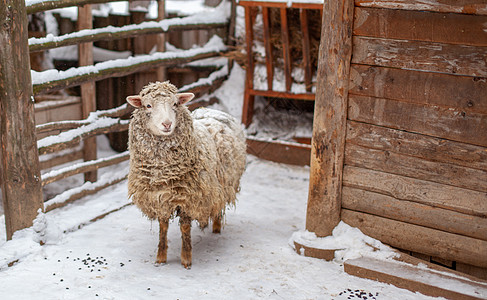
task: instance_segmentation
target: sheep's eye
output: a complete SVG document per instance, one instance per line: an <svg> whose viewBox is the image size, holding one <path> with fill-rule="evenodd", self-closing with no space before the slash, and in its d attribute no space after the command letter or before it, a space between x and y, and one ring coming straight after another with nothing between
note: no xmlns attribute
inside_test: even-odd
<svg viewBox="0 0 487 300"><path fill-rule="evenodd" d="M149 104L146 105L147 108L151 108L152 106Z"/></svg>
<svg viewBox="0 0 487 300"><path fill-rule="evenodd" d="M178 103L174 103L173 106L176 107L178 106Z"/></svg>

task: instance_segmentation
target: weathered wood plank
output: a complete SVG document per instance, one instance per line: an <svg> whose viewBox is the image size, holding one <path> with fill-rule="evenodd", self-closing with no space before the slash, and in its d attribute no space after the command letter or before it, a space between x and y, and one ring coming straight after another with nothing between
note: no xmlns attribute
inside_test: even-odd
<svg viewBox="0 0 487 300"><path fill-rule="evenodd" d="M406 10L417 10L421 11L425 10L429 11L449 13L461 13L468 14L487 15L487 3L483 0L456 0L452 1L436 0L410 0L406 1L402 0L355 0L355 6L366 7L384 8Z"/></svg>
<svg viewBox="0 0 487 300"><path fill-rule="evenodd" d="M41 170L42 170L54 167L58 165L64 164L68 162L73 162L71 161L79 160L83 158L83 154L81 150L77 151L78 150L74 150L71 152L69 152L65 154L56 156L48 160L40 161Z"/></svg>
<svg viewBox="0 0 487 300"><path fill-rule="evenodd" d="M348 91L352 42L351 33L353 22L353 14L354 4L352 0L343 1L325 1L323 5L323 17L319 55L319 62L317 77L317 85L315 109L314 114L310 172L310 185L308 197L306 224L306 229L313 232L318 236L329 236L340 220L342 175L345 141Z"/></svg>
<svg viewBox="0 0 487 300"><path fill-rule="evenodd" d="M73 6L81 6L86 4L105 3L114 1L112 0L53 0L51 1L37 1L32 4L27 6L26 9L28 14L31 14L43 11L45 11L59 8L63 8Z"/></svg>
<svg viewBox="0 0 487 300"><path fill-rule="evenodd" d="M405 200L419 203L480 217L487 217L487 194L485 193L465 189L398 175L355 167L346 165L344 168L343 185L355 188L367 190L389 196L401 200Z"/></svg>
<svg viewBox="0 0 487 300"><path fill-rule="evenodd" d="M427 71L473 76L487 77L487 47L456 45L430 42L374 38L354 36L353 41L353 54L352 63L398 68L425 71Z"/></svg>
<svg viewBox="0 0 487 300"><path fill-rule="evenodd" d="M487 241L487 218L469 215L456 212L427 205L403 200L399 200L393 197L365 190L348 187L343 187L342 196L342 207L351 210L375 215L391 219L457 234L471 237Z"/></svg>
<svg viewBox="0 0 487 300"><path fill-rule="evenodd" d="M388 151L444 163L448 163L480 170L487 171L487 149L483 147L422 135L359 122L349 121L347 125L347 144L354 144L370 148Z"/></svg>
<svg viewBox="0 0 487 300"><path fill-rule="evenodd" d="M34 113L34 99L32 93L30 66L27 41L28 35L28 21L24 1L5 0L0 2L0 125L0 178L7 239L11 239L15 231L32 226L32 222L36 217L43 201L40 178L40 170L36 144Z"/></svg>
<svg viewBox="0 0 487 300"><path fill-rule="evenodd" d="M373 149L353 144L347 144L345 155L345 164L363 168L370 169L434 182L473 190L487 193L487 171L463 167L451 164L432 161L407 155L384 150Z"/></svg>
<svg viewBox="0 0 487 300"><path fill-rule="evenodd" d="M415 71L391 68L377 67L353 64L351 67L350 84L350 88L349 93L357 95L371 96L390 99L394 99L409 102L436 105L450 107L463 110L467 112L474 112L487 114L487 79L478 77L462 76L438 73Z"/></svg>
<svg viewBox="0 0 487 300"><path fill-rule="evenodd" d="M477 46L487 46L487 33L484 29L487 22L487 16L481 16L461 14L442 13L438 13L423 11L409 11L389 9L363 8L359 8L355 9L354 23L354 35L382 38L436 42Z"/></svg>
<svg viewBox="0 0 487 300"><path fill-rule="evenodd" d="M364 278L375 280L393 285L426 295L437 297L444 297L448 299L465 300L479 300L484 299L484 295L487 295L487 286L483 283L471 281L446 272L440 273L427 269L410 265L402 264L392 261L386 261L368 257L364 257L356 259L349 260L344 263L344 269L348 274Z"/></svg>
<svg viewBox="0 0 487 300"><path fill-rule="evenodd" d="M302 166L310 164L310 145L301 145L297 143L292 143L280 141L264 141L248 138L247 141L247 152L260 158L276 162Z"/></svg>
<svg viewBox="0 0 487 300"><path fill-rule="evenodd" d="M419 133L476 145L486 147L487 143L487 115L463 111L451 108L441 107L434 105L423 105L419 104L402 102L380 98L350 95L349 100L349 105L348 116L350 120L358 121L387 127Z"/></svg>
<svg viewBox="0 0 487 300"><path fill-rule="evenodd" d="M364 213L357 212L346 209L342 209L342 220L351 226L359 228L365 234L379 240L384 243L397 248L423 253L428 255L435 256L450 260L462 262L482 267L487 267L487 241L446 232L412 224L389 219Z"/></svg>

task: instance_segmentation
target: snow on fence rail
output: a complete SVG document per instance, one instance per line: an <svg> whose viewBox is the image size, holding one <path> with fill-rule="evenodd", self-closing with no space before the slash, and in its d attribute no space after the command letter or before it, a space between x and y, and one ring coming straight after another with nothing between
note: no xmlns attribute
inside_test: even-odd
<svg viewBox="0 0 487 300"><path fill-rule="evenodd" d="M206 12L182 18L177 18L165 19L159 22L151 21L138 24L132 24L120 27L109 26L95 29L87 29L59 36L54 36L50 33L45 37L29 39L29 49L31 52L47 50L53 48L77 44L87 42L93 42L103 40L111 40L127 38L141 35L166 33L176 31L223 28L227 26L229 15L225 13L221 8L210 12Z"/></svg>
<svg viewBox="0 0 487 300"><path fill-rule="evenodd" d="M111 77L119 77L131 74L147 69L164 66L174 66L201 59L218 56L222 52L227 49L220 37L214 36L210 40L205 46L177 52L159 52L149 55L142 55L125 59L119 59L101 62L91 66L85 66L76 68L72 68L65 71L60 71L55 69L39 72L31 71L34 94L44 93L79 85L85 82L102 80Z"/></svg>
<svg viewBox="0 0 487 300"><path fill-rule="evenodd" d="M55 9L68 7L75 6L80 6L88 4L94 4L103 3L116 2L113 0L25 0L27 14L31 14L44 11Z"/></svg>

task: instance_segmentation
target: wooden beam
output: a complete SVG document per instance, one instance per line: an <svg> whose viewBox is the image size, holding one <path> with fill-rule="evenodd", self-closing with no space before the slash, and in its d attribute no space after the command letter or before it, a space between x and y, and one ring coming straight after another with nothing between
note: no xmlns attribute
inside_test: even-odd
<svg viewBox="0 0 487 300"><path fill-rule="evenodd" d="M27 42L28 36L28 24L24 1L6 0L0 2L0 66L0 152L1 188L5 218L7 239L11 239L15 231L32 226L32 222L38 214L38 210L42 208L43 199L41 187L39 159L37 153L34 114L34 101L32 90L30 68L28 46Z"/></svg>
<svg viewBox="0 0 487 300"><path fill-rule="evenodd" d="M92 111L96 111L96 89L94 80L81 84L82 118L86 119ZM91 5L86 5L78 8L78 19L77 28L78 30L87 29L91 29L93 25L92 22L92 16ZM83 43L78 45L79 57L79 66L84 66L93 65L94 61L93 56L93 42L88 43ZM83 150L85 161L96 160L97 156L97 152L96 137L84 139ZM95 182L97 179L97 169L84 174L85 181Z"/></svg>
<svg viewBox="0 0 487 300"><path fill-rule="evenodd" d="M487 4L485 1L459 0L452 1L434 0L430 0L426 1L422 0L410 0L406 1L402 0L355 0L355 5L361 7L366 7L385 8L397 10L406 10L429 11L449 13L475 14L482 15L487 15Z"/></svg>
<svg viewBox="0 0 487 300"><path fill-rule="evenodd" d="M51 1L37 1L37 2L27 6L27 14L31 14L43 11L74 6L80 6L88 4L103 3L113 2L113 0L53 0Z"/></svg>
<svg viewBox="0 0 487 300"><path fill-rule="evenodd" d="M310 184L308 200L306 223L306 229L313 232L318 236L325 236L330 235L333 229L340 222L342 176L346 127L349 76L352 45L351 33L352 29L354 4L352 0L344 0L340 1L325 1L323 7L323 18L320 47L316 97L314 117L310 173Z"/></svg>
<svg viewBox="0 0 487 300"><path fill-rule="evenodd" d="M248 138L247 141L247 152L260 158L276 162L302 166L310 164L310 145L280 141L264 141Z"/></svg>

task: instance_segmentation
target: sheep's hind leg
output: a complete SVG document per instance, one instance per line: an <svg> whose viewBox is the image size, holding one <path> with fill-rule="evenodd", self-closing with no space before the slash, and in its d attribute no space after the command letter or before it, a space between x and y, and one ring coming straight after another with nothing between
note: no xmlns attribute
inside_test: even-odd
<svg viewBox="0 0 487 300"><path fill-rule="evenodd" d="M213 219L213 223L212 228L213 233L221 233L222 223L222 215L220 214Z"/></svg>
<svg viewBox="0 0 487 300"><path fill-rule="evenodd" d="M188 269L191 267L192 261L192 256L191 233L191 218L187 216L184 215L180 217L180 226L182 237L181 263L184 267Z"/></svg>
<svg viewBox="0 0 487 300"><path fill-rule="evenodd" d="M158 264L167 262L167 250L168 246L167 241L167 236L168 226L169 220L165 219L159 219L159 224L160 228L159 239L158 249L156 261Z"/></svg>

